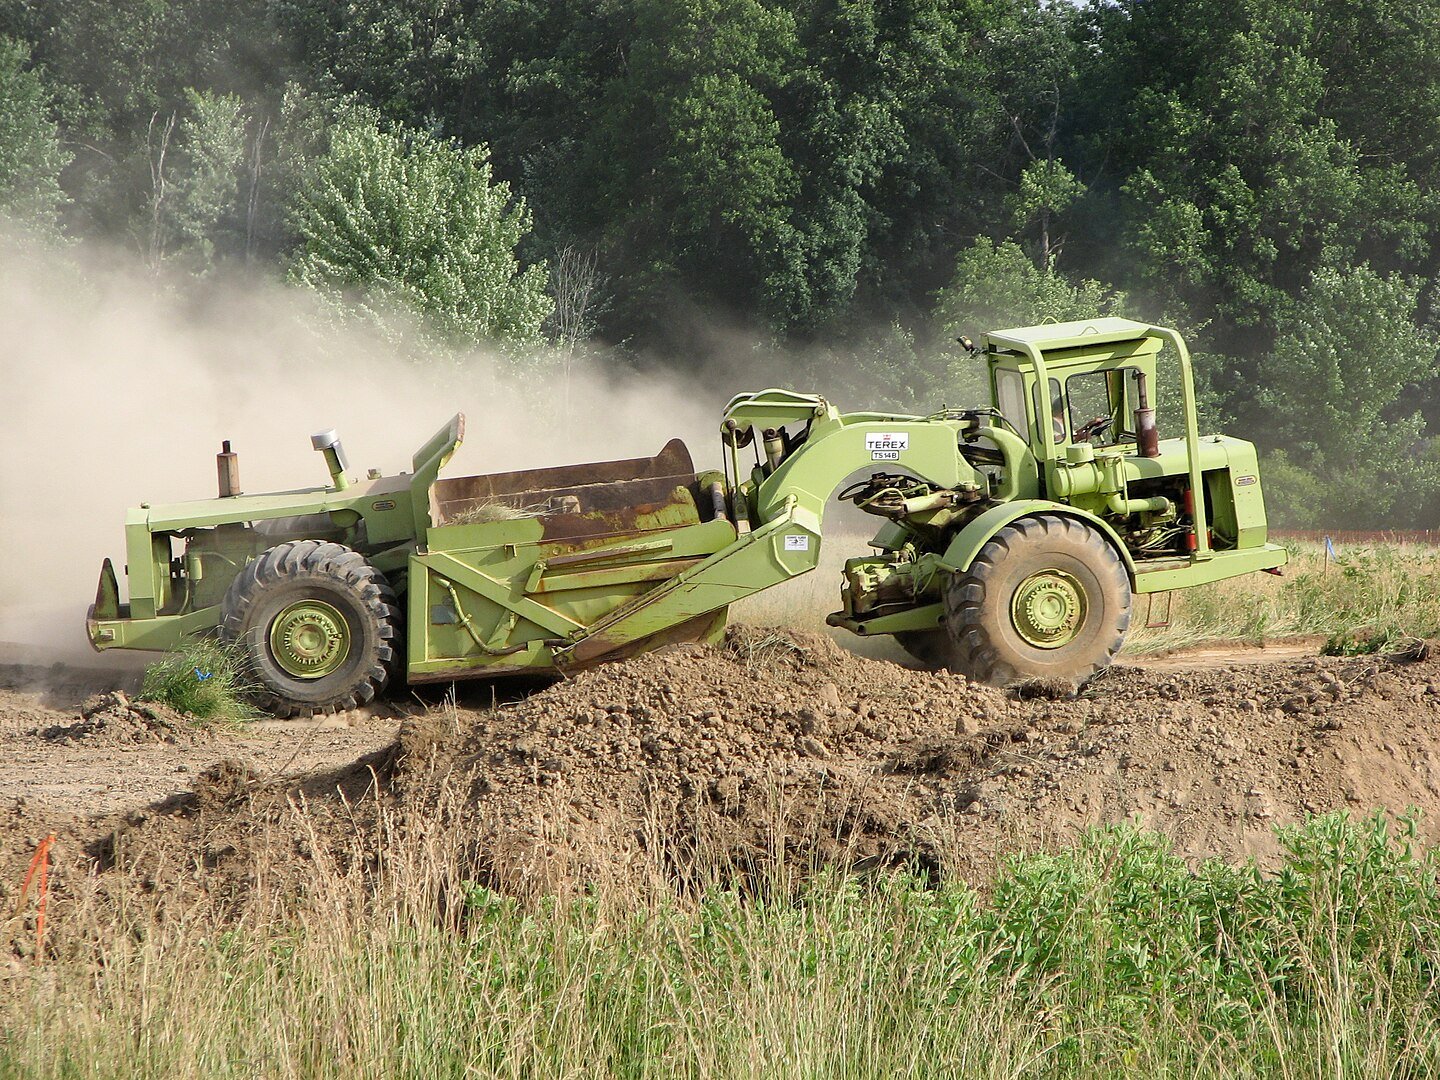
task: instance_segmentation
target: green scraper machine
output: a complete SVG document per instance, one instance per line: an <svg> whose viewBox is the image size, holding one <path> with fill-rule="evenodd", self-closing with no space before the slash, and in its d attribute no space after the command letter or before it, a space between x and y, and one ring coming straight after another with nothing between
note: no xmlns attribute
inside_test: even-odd
<svg viewBox="0 0 1440 1080"><path fill-rule="evenodd" d="M831 624L865 636L889 634L921 661L997 685L1044 676L1079 683L1109 663L1124 641L1135 595L1179 589L1284 564L1285 550L1269 542L1255 448L1247 441L1198 433L1188 353L1174 330L1112 318L988 333L974 350L988 363L990 404L925 416L840 412L821 397L775 389L735 396L722 419L723 469L697 473L684 443L672 440L656 457L467 477L440 476L465 434L459 415L415 454L410 473L354 481L334 432L313 436L331 474L325 487L274 494L242 494L229 444L219 457L220 498L131 510L125 522L128 602L107 559L87 627L95 648L175 649L190 635L217 634L243 652L264 706L279 716L331 711L368 702L396 677L417 683L528 673L564 673L676 642L716 640L731 604L817 567L825 510L834 494L883 519L867 556L847 561ZM1174 392L1184 430L1157 431L1156 400ZM1157 359L1166 349L1174 376L1158 386Z"/></svg>

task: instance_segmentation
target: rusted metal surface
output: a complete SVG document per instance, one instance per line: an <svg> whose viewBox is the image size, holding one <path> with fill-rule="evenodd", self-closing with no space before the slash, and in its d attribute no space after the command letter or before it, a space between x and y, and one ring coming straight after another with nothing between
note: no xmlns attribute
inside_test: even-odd
<svg viewBox="0 0 1440 1080"><path fill-rule="evenodd" d="M631 641L619 646L612 646L603 652L578 656L567 665L566 670L572 672L585 669L598 663L627 658L662 647L666 645L717 641L723 633L728 615L728 607L699 615L644 638Z"/></svg>
<svg viewBox="0 0 1440 1080"><path fill-rule="evenodd" d="M594 542L631 533L665 530L701 522L703 505L708 511L713 500L704 500L689 454L682 441L672 440L656 457L441 480L434 487L435 519L442 527L473 507L499 503L526 517L540 520L545 541L580 540Z"/></svg>
<svg viewBox="0 0 1440 1080"><path fill-rule="evenodd" d="M437 510L436 521L443 521L470 505L499 500L510 502L515 496L536 497L575 494L584 498L583 491L620 482L680 477L692 483L696 480L693 461L682 440L673 439L654 457L639 458L438 480L433 487L433 500Z"/></svg>

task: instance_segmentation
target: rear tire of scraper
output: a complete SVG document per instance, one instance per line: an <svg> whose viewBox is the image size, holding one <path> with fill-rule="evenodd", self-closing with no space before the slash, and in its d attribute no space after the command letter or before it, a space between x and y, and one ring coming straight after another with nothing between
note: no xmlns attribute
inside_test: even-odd
<svg viewBox="0 0 1440 1080"><path fill-rule="evenodd" d="M277 545L250 562L231 584L222 605L221 638L235 644L246 660L256 705L280 717L344 711L369 702L384 689L398 666L402 618L395 592L385 577L358 552L335 543L305 540Z"/></svg>
<svg viewBox="0 0 1440 1080"><path fill-rule="evenodd" d="M1024 517L1001 529L979 552L966 573L953 575L944 592L947 631L954 646L957 670L978 681L1001 687L1032 679L1063 681L1077 687L1108 666L1123 644L1130 622L1131 592L1127 571L1114 547L1098 530L1074 518L1053 513Z"/></svg>

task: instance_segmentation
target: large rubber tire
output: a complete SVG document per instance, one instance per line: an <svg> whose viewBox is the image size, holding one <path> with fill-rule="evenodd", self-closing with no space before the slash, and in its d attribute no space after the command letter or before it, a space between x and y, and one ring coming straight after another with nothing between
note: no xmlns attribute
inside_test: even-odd
<svg viewBox="0 0 1440 1080"><path fill-rule="evenodd" d="M386 686L397 667L402 619L396 595L386 578L359 553L341 545L311 539L277 545L250 562L232 583L222 603L221 638L234 643L244 654L254 686L253 696L257 705L279 717L335 712L354 708L374 699Z"/></svg>
<svg viewBox="0 0 1440 1080"><path fill-rule="evenodd" d="M933 630L907 631L894 634L896 641L904 650L921 663L930 668L940 668L950 666L954 661L955 648L945 628Z"/></svg>
<svg viewBox="0 0 1440 1080"><path fill-rule="evenodd" d="M1077 519L1054 513L1021 518L1003 528L983 546L966 573L955 575L945 587L946 626L955 649L952 667L974 679L1000 687L1035 678L1063 680L1078 686L1109 665L1124 641L1130 622L1131 594L1127 570L1111 543L1097 530Z"/></svg>

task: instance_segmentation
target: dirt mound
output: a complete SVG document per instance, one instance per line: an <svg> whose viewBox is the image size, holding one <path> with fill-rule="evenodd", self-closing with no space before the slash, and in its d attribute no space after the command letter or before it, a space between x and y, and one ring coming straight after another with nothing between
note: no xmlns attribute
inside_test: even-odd
<svg viewBox="0 0 1440 1080"><path fill-rule="evenodd" d="M1186 856L1269 857L1277 851L1272 827L1333 810L1404 812L1412 806L1422 811L1421 832L1430 842L1440 842L1440 664L1427 656L1312 658L1284 663L1156 672L1118 666L1090 687L1079 701L1033 711L1026 753L1005 758L981 783L981 815L1017 821L1029 838L1069 835L1079 826L1133 816L1170 835Z"/></svg>
<svg viewBox="0 0 1440 1080"><path fill-rule="evenodd" d="M93 746L125 746L154 742L191 744L208 740L214 737L172 708L153 702L132 701L123 691L115 690L93 696L81 705L78 719L72 723L49 726L34 732L46 741L67 745L83 742Z"/></svg>
<svg viewBox="0 0 1440 1080"><path fill-rule="evenodd" d="M1440 665L1428 658L1317 658L1178 673L1117 667L1074 697L1035 685L1003 693L950 674L918 672L853 656L820 635L738 628L720 650L687 645L592 671L507 708L457 718L455 736L429 739L469 781L467 822L482 861L503 885L576 878L643 862L681 868L697 854L745 865L776 859L870 865L916 860L981 881L1003 850L1064 842L1089 825L1134 818L1170 834L1187 857L1268 857L1277 851L1272 826L1337 809L1425 810L1424 832L1440 842Z"/></svg>
<svg viewBox="0 0 1440 1080"><path fill-rule="evenodd" d="M786 836L786 855L795 860L891 861L914 851L912 830L927 811L914 796L918 777L987 758L993 744L981 731L1012 721L1018 705L1001 692L969 683L961 675L923 673L851 656L823 635L737 628L722 649L678 645L627 663L596 668L513 706L466 719L453 742L453 770L471 777L469 795L478 847L500 879L585 875L661 855L672 863L698 852L743 864L775 856L775 837Z"/></svg>
<svg viewBox="0 0 1440 1080"><path fill-rule="evenodd" d="M35 661L41 658L31 655L28 663L17 662L17 647L0 642L0 731L6 730L5 716L17 696L24 695L37 705L62 711L72 711L91 696L118 688L130 692L138 692L142 674L138 671L128 669L135 656L122 658L129 663L124 667L83 667L59 661L44 664Z"/></svg>
<svg viewBox="0 0 1440 1080"><path fill-rule="evenodd" d="M337 865L368 874L439 843L463 849L461 876L519 892L590 885L637 875L683 881L718 865L740 873L772 867L921 865L981 883L1005 851L1065 844L1086 826L1133 818L1169 834L1184 857L1270 858L1276 850L1272 827L1330 810L1422 809L1421 837L1440 843L1440 663L1428 657L1308 658L1190 670L1116 667L1073 697L1039 685L1006 692L847 653L823 635L739 628L720 647L678 646L581 674L513 703L485 710L436 708L410 718L394 746L345 766L296 778L259 777L239 764L223 763L199 780L194 793L131 815L102 846L106 860L139 872L148 885L180 896L223 895L236 905L262 879L275 896L279 872L312 889Z"/></svg>

